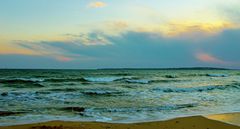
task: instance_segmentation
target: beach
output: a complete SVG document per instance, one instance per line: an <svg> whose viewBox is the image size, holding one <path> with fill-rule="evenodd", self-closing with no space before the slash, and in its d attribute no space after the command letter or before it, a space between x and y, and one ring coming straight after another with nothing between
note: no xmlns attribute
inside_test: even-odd
<svg viewBox="0 0 240 129"><path fill-rule="evenodd" d="M240 15L240 0L177 0L173 1L167 0L126 0L120 1L114 0L5 0L0 1L0 115L0 129L240 129Z"/></svg>
<svg viewBox="0 0 240 129"><path fill-rule="evenodd" d="M31 124L20 125L12 126L0 127L0 129L240 129L240 126L236 126L240 124L240 123L231 123L230 125L229 121L232 122L239 122L240 114L238 113L231 113L233 114L228 114L212 115L204 117L205 116L197 116L178 118L173 119L164 121L150 122L139 123L125 124L104 123L96 122L77 122L57 121L53 121L41 123ZM209 118L213 117L212 118L214 119L207 119ZM227 119L227 118L231 118L232 119ZM222 121L217 121L220 120Z"/></svg>

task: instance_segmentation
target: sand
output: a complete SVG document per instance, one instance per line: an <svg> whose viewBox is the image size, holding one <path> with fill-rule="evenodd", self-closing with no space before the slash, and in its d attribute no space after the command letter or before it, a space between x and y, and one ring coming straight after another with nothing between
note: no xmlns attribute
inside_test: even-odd
<svg viewBox="0 0 240 129"><path fill-rule="evenodd" d="M240 129L240 126L230 124L223 122L217 121L215 121L218 120L222 120L223 116L227 116L224 119L227 120L227 118L231 116L231 119L234 115L234 119L239 120L239 118L240 114L222 114L220 115L214 115L205 117L201 116L195 116L191 117L179 118L174 119L165 121L153 122L140 123L130 124L112 124L108 123L88 122L74 122L58 121L54 121L42 123L32 124L14 126L2 127L0 127L0 129ZM208 119L212 117L217 120L210 119Z"/></svg>
<svg viewBox="0 0 240 129"><path fill-rule="evenodd" d="M228 123L240 126L240 113L230 113L226 114L224 114L210 115L205 117L207 118L220 121L227 123Z"/></svg>

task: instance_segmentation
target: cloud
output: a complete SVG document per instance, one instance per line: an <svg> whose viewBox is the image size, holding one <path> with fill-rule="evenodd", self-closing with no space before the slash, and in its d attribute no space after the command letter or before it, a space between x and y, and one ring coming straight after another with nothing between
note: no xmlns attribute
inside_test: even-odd
<svg viewBox="0 0 240 129"><path fill-rule="evenodd" d="M226 20L206 21L205 22L197 21L186 20L180 21L174 21L156 22L142 23L138 21L132 21L117 20L113 21L107 21L100 23L96 23L97 25L93 27L95 28L90 29L90 33L96 31L100 32L113 36L121 35L123 33L130 31L142 33L156 33L163 36L167 38L176 38L174 37L189 38L193 39L195 38L200 39L198 38L203 38L216 35L221 33L226 30L239 28L240 27L236 24Z"/></svg>
<svg viewBox="0 0 240 129"><path fill-rule="evenodd" d="M212 36L207 38L203 38L203 39L199 41L198 48L198 50L200 50L204 52L205 53L211 53L211 55L213 55L217 57L221 57L220 59L225 62L224 66L233 66L239 68L240 68L240 59L238 55L239 55L240 42L239 44L240 39L239 34L240 36L240 29L229 29L224 31L218 35Z"/></svg>
<svg viewBox="0 0 240 129"><path fill-rule="evenodd" d="M158 33L166 37L179 37L190 38L194 36L195 38L200 36L201 34L201 37L204 37L213 35L218 34L227 29L233 28L237 27L233 23L225 21L220 21L208 22L204 23L191 21L178 21L174 22L168 22L164 24L155 24L142 26L138 27L137 31L142 32L151 32Z"/></svg>
<svg viewBox="0 0 240 129"><path fill-rule="evenodd" d="M35 53L35 52L29 49L24 49L20 48L17 46L13 44L1 44L0 51L0 55L16 54L25 55L34 55Z"/></svg>
<svg viewBox="0 0 240 129"><path fill-rule="evenodd" d="M109 21L105 22L104 26L103 26L104 28L100 29L106 31L104 32L110 35L117 35L121 34L121 33L126 31L130 29L129 23L126 21L120 20L117 20L113 21Z"/></svg>
<svg viewBox="0 0 240 129"><path fill-rule="evenodd" d="M109 45L112 43L106 38L107 36L102 32L97 31L95 32L86 33L76 34L67 34L66 36L69 38L67 42L71 42L76 44L89 46L102 45Z"/></svg>
<svg viewBox="0 0 240 129"><path fill-rule="evenodd" d="M107 4L103 2L99 1L95 2L93 2L89 4L89 7L94 8L98 8L105 7Z"/></svg>
<svg viewBox="0 0 240 129"><path fill-rule="evenodd" d="M239 27L240 25L240 9L239 11L240 6L240 2L238 1L237 3L233 4L229 4L222 6L219 8L218 7L218 12L220 16L224 17L224 18L237 24L238 24Z"/></svg>
<svg viewBox="0 0 240 129"><path fill-rule="evenodd" d="M226 62L217 58L218 57L215 57L212 55L205 53L197 53L196 56L197 59L203 62L211 63L215 63L226 64Z"/></svg>
<svg viewBox="0 0 240 129"><path fill-rule="evenodd" d="M30 41L18 41L13 43L20 48L31 51L34 51L34 54L30 54L33 56L40 56L45 57L52 58L58 61L63 62L69 62L77 60L91 60L91 57L86 56L82 55L79 53L77 53L70 51L69 50L70 47L78 48L86 46L80 43L76 43L71 41L34 41L36 42ZM64 46L61 46L62 45Z"/></svg>
<svg viewBox="0 0 240 129"><path fill-rule="evenodd" d="M107 35L101 32L90 32L92 33L72 34L66 34L66 40L60 41L32 41L20 40L16 40L11 43L13 48L16 48L14 49L7 49L6 51L6 46L2 46L1 48L5 48L5 51L0 51L0 55L6 54L7 55L15 55L13 54L21 55L40 56L45 57L49 57L61 62L70 62L76 60L91 60L95 57L91 57L91 53L90 56L82 54L77 52L73 52L66 48L74 49L72 48L85 48L85 49L89 46L103 46L113 44L107 39ZM61 47L62 44L65 47ZM81 51L85 51L87 50L83 50ZM81 49L76 50L77 51ZM17 50L15 49L18 48Z"/></svg>
<svg viewBox="0 0 240 129"><path fill-rule="evenodd" d="M115 21L111 23L113 24L112 25L114 28L121 29L127 28L129 26L127 22L123 21Z"/></svg>
<svg viewBox="0 0 240 129"><path fill-rule="evenodd" d="M15 41L14 43L19 47L23 49L24 50L32 51L32 53L28 55L35 56L43 56L43 57L45 56L50 57L58 61L64 62L68 62L74 60L73 56L72 55L67 53L64 49L62 49L50 46L45 42L38 42L22 41ZM73 57L68 57L68 56L72 56ZM10 53L13 54L15 53Z"/></svg>
<svg viewBox="0 0 240 129"><path fill-rule="evenodd" d="M63 62L68 62L73 60L73 58L62 56L56 56L56 59Z"/></svg>
<svg viewBox="0 0 240 129"><path fill-rule="evenodd" d="M18 41L15 45L25 50L32 51L39 54L34 56L44 61L44 58L55 60L51 62L59 61L64 64L67 63L64 67L85 68L124 67L189 67L196 66L221 67L240 68L240 63L239 53L240 43L239 45L240 37L240 29L228 29L217 35L206 37L196 41L176 37L166 38L166 37L153 32L147 32L127 31L117 36L105 34L101 32L92 32L85 34L80 34L76 35L72 34L67 34L70 38L69 40L59 41ZM94 39L99 36L111 43L110 45L86 45L81 38L86 37L92 39ZM50 62L49 66L54 66ZM14 62L10 59L9 63ZM17 57L9 56L11 58L15 58ZM31 59L28 55L25 55Z"/></svg>
<svg viewBox="0 0 240 129"><path fill-rule="evenodd" d="M1 63L0 64L0 68L14 68L35 69L41 68L50 69L70 69L79 68L80 65L83 68L83 67L88 68L87 64L86 66L81 65L79 62L83 62L81 60L78 62L77 62L74 60L66 62L57 60L52 58L52 57L47 56L29 55L10 54L9 54L7 55L0 55L0 59Z"/></svg>
<svg viewBox="0 0 240 129"><path fill-rule="evenodd" d="M71 55L74 55L74 63L79 59L86 57L90 57L90 60L86 60L82 61L80 66L86 65L99 68L104 67L169 67L186 66L185 62L190 61L188 62L192 62L195 60L191 57L191 53L189 50L187 45L181 41L173 39L166 39L160 36L153 33L147 33L133 32L129 31L129 32L121 34L121 36L109 36L105 35L105 38L111 42L111 45L84 45L80 43L72 42L42 42L36 43L31 43L39 45L39 47L27 47L32 50L32 49L36 50L41 47L48 48L55 48L47 51L60 50L64 51L63 56L70 57L71 59ZM183 62L175 63L174 57L182 61Z"/></svg>

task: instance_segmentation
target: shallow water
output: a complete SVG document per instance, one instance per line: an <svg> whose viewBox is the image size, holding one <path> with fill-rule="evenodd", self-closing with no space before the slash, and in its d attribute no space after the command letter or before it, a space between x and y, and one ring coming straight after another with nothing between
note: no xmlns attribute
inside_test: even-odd
<svg viewBox="0 0 240 129"><path fill-rule="evenodd" d="M0 111L17 112L21 112L13 115L0 116L0 125L6 125L19 124L52 120L94 121L99 121L119 123L125 123L162 120L185 116L235 112L240 112L240 71L234 70L0 70Z"/></svg>

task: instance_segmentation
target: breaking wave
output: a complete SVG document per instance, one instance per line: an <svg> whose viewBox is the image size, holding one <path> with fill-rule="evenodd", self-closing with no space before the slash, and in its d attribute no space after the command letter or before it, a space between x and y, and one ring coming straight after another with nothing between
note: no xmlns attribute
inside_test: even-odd
<svg viewBox="0 0 240 129"><path fill-rule="evenodd" d="M46 82L87 82L87 80L83 78L54 78L50 79L45 79Z"/></svg>
<svg viewBox="0 0 240 129"><path fill-rule="evenodd" d="M39 87L43 87L45 86L39 83L40 82L44 81L41 79L30 79L20 78L16 78L14 79L0 79L0 83L5 84L7 84L4 86L11 87L20 88L24 88Z"/></svg>
<svg viewBox="0 0 240 129"><path fill-rule="evenodd" d="M87 112L135 112L150 111L154 111L171 110L176 110L186 108L190 108L198 106L198 104L196 103L191 103L187 104L172 104L166 105L155 107L130 107L114 108L92 108L84 110Z"/></svg>
<svg viewBox="0 0 240 129"><path fill-rule="evenodd" d="M84 79L90 82L112 82L124 79L124 77L85 77Z"/></svg>
<svg viewBox="0 0 240 129"><path fill-rule="evenodd" d="M171 79L153 80L144 79L140 79L135 77L82 77L80 78L46 78L42 79L34 78L23 78L5 79L0 79L0 83L7 84L33 84L44 82L56 83L67 82L71 82L92 83L103 83L120 82L131 83L142 84L159 83L179 82L183 81L187 81L188 80Z"/></svg>
<svg viewBox="0 0 240 129"><path fill-rule="evenodd" d="M223 90L227 89L232 88L240 89L240 85L236 85L232 84L234 85L219 86L221 85L211 86L203 86L197 87L181 88L156 88L152 90L155 91L160 91L169 93L170 92L199 92L210 91L220 89L218 90Z"/></svg>
<svg viewBox="0 0 240 129"><path fill-rule="evenodd" d="M106 96L120 95L124 93L122 91L112 90L106 90L102 89L104 90L92 89L94 90L87 90L80 92L86 95L108 95Z"/></svg>
<svg viewBox="0 0 240 129"><path fill-rule="evenodd" d="M43 82L44 80L44 79L30 78L15 78L11 79L0 79L0 83L30 83Z"/></svg>
<svg viewBox="0 0 240 129"><path fill-rule="evenodd" d="M152 81L146 80L136 80L126 79L128 80L124 80L129 83L133 83L146 84L150 83Z"/></svg>

